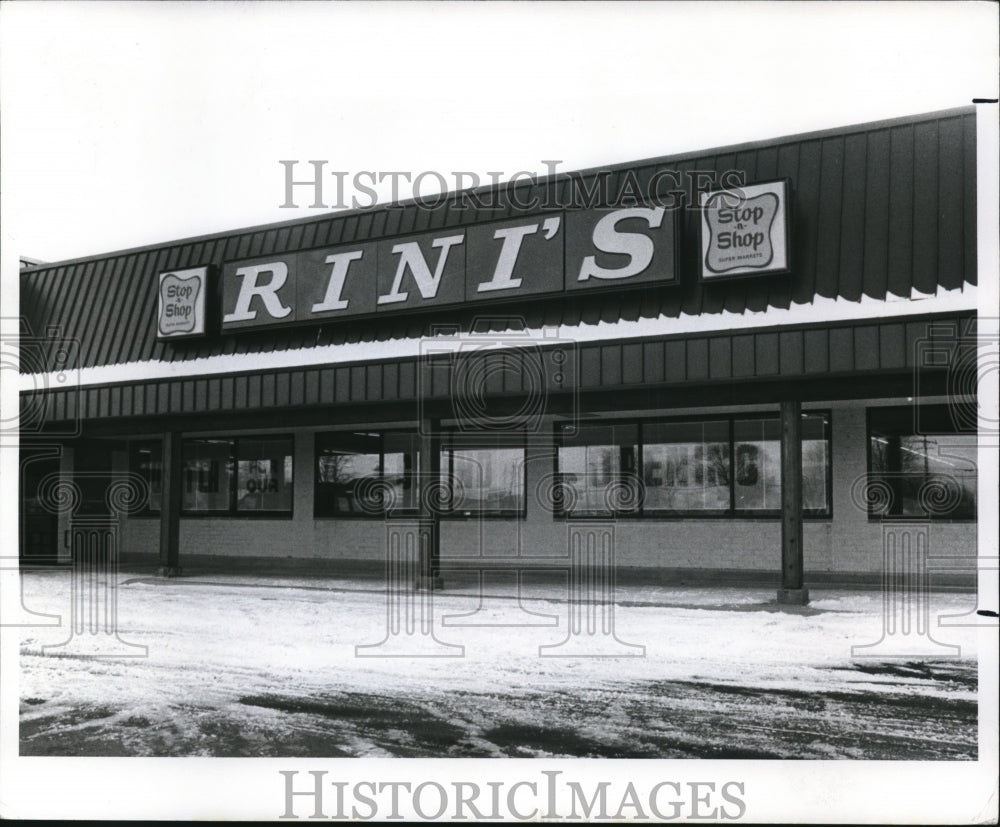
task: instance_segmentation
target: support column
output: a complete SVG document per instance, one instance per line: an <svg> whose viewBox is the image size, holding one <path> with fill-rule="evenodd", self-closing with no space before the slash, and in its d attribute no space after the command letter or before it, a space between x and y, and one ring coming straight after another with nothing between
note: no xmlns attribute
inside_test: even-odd
<svg viewBox="0 0 1000 827"><path fill-rule="evenodd" d="M179 537L183 471L183 454L181 432L169 431L163 434L161 490L162 494L160 522L159 575L166 577L178 576L181 572L179 561Z"/></svg>
<svg viewBox="0 0 1000 827"><path fill-rule="evenodd" d="M781 458L782 514L781 538L782 554L782 577L777 599L779 603L803 605L809 603L808 590L804 588L803 560L802 483L801 420L801 403L797 400L782 400L781 405Z"/></svg>
<svg viewBox="0 0 1000 827"><path fill-rule="evenodd" d="M440 512L433 491L440 483L440 455L441 445L440 420L426 417L419 421L419 472L416 476L419 481L418 489L420 522L420 561L417 588L436 589L444 588L440 572Z"/></svg>

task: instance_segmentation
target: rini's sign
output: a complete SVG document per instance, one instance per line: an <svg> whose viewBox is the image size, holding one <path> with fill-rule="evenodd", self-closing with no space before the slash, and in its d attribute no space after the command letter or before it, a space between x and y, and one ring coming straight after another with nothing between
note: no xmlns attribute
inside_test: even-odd
<svg viewBox="0 0 1000 827"><path fill-rule="evenodd" d="M789 272L789 197L787 179L773 182L744 186L738 189L724 190L701 194L701 277L704 281L730 277Z"/></svg>
<svg viewBox="0 0 1000 827"><path fill-rule="evenodd" d="M677 211L658 207L633 207L620 209L567 211L446 229L401 237L276 254L267 257L226 263L222 268L222 330L230 330L362 316L400 310L415 310L598 289L671 284L677 283Z"/></svg>

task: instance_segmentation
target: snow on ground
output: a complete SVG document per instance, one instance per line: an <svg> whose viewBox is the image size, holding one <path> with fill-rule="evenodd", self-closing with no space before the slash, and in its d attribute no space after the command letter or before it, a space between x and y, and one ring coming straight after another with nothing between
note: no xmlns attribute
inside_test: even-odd
<svg viewBox="0 0 1000 827"><path fill-rule="evenodd" d="M21 753L75 755L472 756L592 755L614 757L975 758L977 741L975 629L937 626L936 617L973 610L973 594L932 592L929 615L934 643L923 633L891 639L878 656L852 658L852 649L883 638L883 603L880 591L817 590L809 607L778 609L773 589L618 586L613 636L598 633L568 640L568 615L585 607L567 601L565 585L526 582L518 602L513 584L494 583L482 599L470 581L433 594L433 637L417 633L389 639L396 647L356 649L386 639L389 619L385 589L377 580L216 575L165 580L123 573L119 578L117 620L120 640L149 648L145 657L92 658L118 642L104 634L69 636L70 572L38 571L21 574L24 605L33 611L61 614L64 626L21 630ZM419 619L420 596L405 618ZM416 646L436 657L410 657ZM608 614L596 610L591 618L608 622ZM606 649L620 657L591 657Z"/></svg>

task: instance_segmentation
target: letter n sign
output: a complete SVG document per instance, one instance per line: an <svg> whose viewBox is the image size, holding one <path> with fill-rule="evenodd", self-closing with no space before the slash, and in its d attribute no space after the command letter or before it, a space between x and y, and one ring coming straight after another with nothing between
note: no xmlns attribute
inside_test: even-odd
<svg viewBox="0 0 1000 827"><path fill-rule="evenodd" d="M204 336L206 332L206 307L208 303L209 281L210 268L205 266L195 268L161 272L159 276L158 295L157 338L161 340L168 340Z"/></svg>
<svg viewBox="0 0 1000 827"><path fill-rule="evenodd" d="M701 256L700 275L702 282L734 277L788 273L790 269L790 188L787 178L777 181L748 185L738 188L708 192L700 195Z"/></svg>

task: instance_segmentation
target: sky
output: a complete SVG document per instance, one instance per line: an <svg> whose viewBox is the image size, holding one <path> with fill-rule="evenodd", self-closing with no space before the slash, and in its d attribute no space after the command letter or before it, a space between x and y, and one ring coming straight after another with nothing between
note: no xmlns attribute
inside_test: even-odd
<svg viewBox="0 0 1000 827"><path fill-rule="evenodd" d="M550 160L566 171L965 105L974 97L997 98L997 7L991 3L630 4L98 3L0 3L0 178L4 273L22 256L51 261L318 214L306 192L285 209L285 160L294 160L297 179L310 175L309 160L325 160L325 204L336 203L332 172L345 172L345 199L372 200L352 183L357 173L425 173L420 193L433 193L439 172L453 189L456 171L507 178L521 170L543 175ZM391 176L386 176L377 197L391 198ZM399 197L413 194L400 177Z"/></svg>

